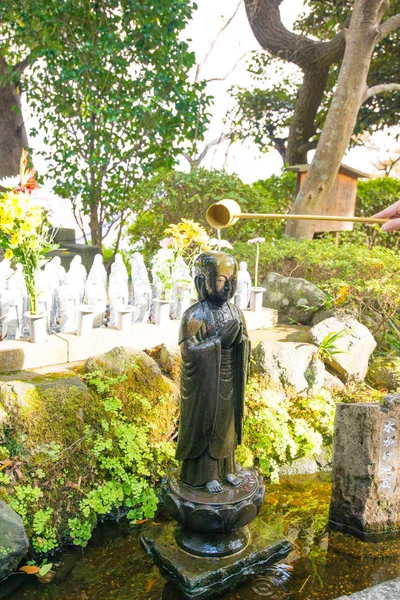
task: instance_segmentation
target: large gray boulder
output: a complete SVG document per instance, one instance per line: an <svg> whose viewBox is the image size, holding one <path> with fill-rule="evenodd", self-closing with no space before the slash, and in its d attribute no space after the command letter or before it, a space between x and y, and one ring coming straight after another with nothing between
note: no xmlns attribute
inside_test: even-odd
<svg viewBox="0 0 400 600"><path fill-rule="evenodd" d="M317 347L310 344L302 343L284 342L264 341L257 345L252 354L254 359L252 370L256 373L260 373L264 375L287 394L292 392L298 395L308 395L317 393L324 385L325 369L323 362L317 358Z"/></svg>
<svg viewBox="0 0 400 600"><path fill-rule="evenodd" d="M326 294L312 283L302 278L286 277L276 273L270 273L261 285L267 289L264 293L263 302L264 306L278 310L279 320L284 321L290 318L302 324L310 324L313 316L319 307L323 306L327 298Z"/></svg>
<svg viewBox="0 0 400 600"><path fill-rule="evenodd" d="M379 584L359 592L349 595L342 596L336 599L337 600L399 600L400 596L400 578Z"/></svg>
<svg viewBox="0 0 400 600"><path fill-rule="evenodd" d="M15 570L27 551L29 546L28 540L21 517L8 505L4 501L0 500L0 581L7 577L9 574Z"/></svg>
<svg viewBox="0 0 400 600"><path fill-rule="evenodd" d="M310 342L320 347L324 342L329 334L348 331L334 342L335 349L340 350L340 353L336 353L324 359L327 364L344 380L350 378L358 380L363 380L367 372L369 359L376 346L376 341L368 329L354 318L344 316L340 318L335 317L331 317L322 321L310 329L309 334L309 338Z"/></svg>

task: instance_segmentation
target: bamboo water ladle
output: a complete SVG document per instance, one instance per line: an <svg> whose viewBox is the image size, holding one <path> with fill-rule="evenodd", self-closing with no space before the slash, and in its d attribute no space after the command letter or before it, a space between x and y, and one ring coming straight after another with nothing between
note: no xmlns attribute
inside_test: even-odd
<svg viewBox="0 0 400 600"><path fill-rule="evenodd" d="M206 218L209 224L216 229L221 229L233 225L240 219L253 219L298 220L316 220L327 221L356 222L373 224L376 223L383 224L390 219L383 219L368 217L355 217L324 215L313 215L283 214L249 213L242 213L239 205L236 201L229 199L224 199L210 206L207 211Z"/></svg>

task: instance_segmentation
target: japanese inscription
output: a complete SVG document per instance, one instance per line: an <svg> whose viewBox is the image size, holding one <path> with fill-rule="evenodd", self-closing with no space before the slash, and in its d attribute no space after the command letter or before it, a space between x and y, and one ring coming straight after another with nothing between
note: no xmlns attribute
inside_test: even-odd
<svg viewBox="0 0 400 600"><path fill-rule="evenodd" d="M378 489L381 494L386 495L390 495L396 490L398 478L399 462L399 448L400 444L399 435L399 427L398 420L393 417L389 417L384 420L382 428L380 460L378 474Z"/></svg>

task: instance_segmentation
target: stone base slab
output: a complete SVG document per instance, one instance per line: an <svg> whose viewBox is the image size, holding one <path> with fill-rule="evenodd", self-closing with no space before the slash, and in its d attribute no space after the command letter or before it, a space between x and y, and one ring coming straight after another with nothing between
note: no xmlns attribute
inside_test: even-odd
<svg viewBox="0 0 400 600"><path fill-rule="evenodd" d="M234 589L247 580L262 573L268 566L280 561L288 555L292 548L290 542L280 536L276 530L257 517L248 527L250 535L250 541L246 548L237 554L222 558L213 558L195 557L185 552L178 547L175 541L175 535L176 523L169 523L162 527L146 531L141 538L142 545L151 556L164 577L179 589L184 598L192 600L203 600Z"/></svg>
<svg viewBox="0 0 400 600"><path fill-rule="evenodd" d="M400 579L396 579L391 581L385 582L364 590L350 595L342 596L335 600L346 600L350 599L355 600L398 600L400 597Z"/></svg>
<svg viewBox="0 0 400 600"><path fill-rule="evenodd" d="M278 324L278 311L274 309L267 308L263 307L262 311L257 312L247 309L243 311L248 331L251 331L261 329L268 329L274 327Z"/></svg>
<svg viewBox="0 0 400 600"><path fill-rule="evenodd" d="M179 320L172 320L162 327L147 323L137 323L132 325L132 331L128 333L112 328L102 328L94 329L91 337L79 337L75 334L63 333L49 335L45 344L32 344L29 339L0 341L0 373L4 373L39 368L49 365L57 365L72 362L82 361L92 356L106 352L118 346L125 346L142 350L149 349L164 343L173 344L178 344ZM253 313L249 311L245 311L248 330L262 329L274 326L275 318L271 313L277 312L270 309L263 309L263 313Z"/></svg>

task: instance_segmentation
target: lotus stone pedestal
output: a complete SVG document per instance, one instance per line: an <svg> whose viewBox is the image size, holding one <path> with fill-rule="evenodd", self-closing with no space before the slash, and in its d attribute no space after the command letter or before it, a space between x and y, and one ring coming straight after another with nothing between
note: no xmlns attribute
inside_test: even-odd
<svg viewBox="0 0 400 600"><path fill-rule="evenodd" d="M165 508L179 524L171 523L155 531L152 530L142 536L142 544L164 576L177 587L185 598L202 600L232 589L257 574L261 573L268 565L284 558L291 551L291 544L260 519L255 519L262 505L264 496L264 487L261 479L254 470L241 469L238 474L243 482L238 487L232 487L224 482L223 492L215 495L210 494L203 488L195 488L186 485L179 479L179 470L175 471L163 484L163 496Z"/></svg>

